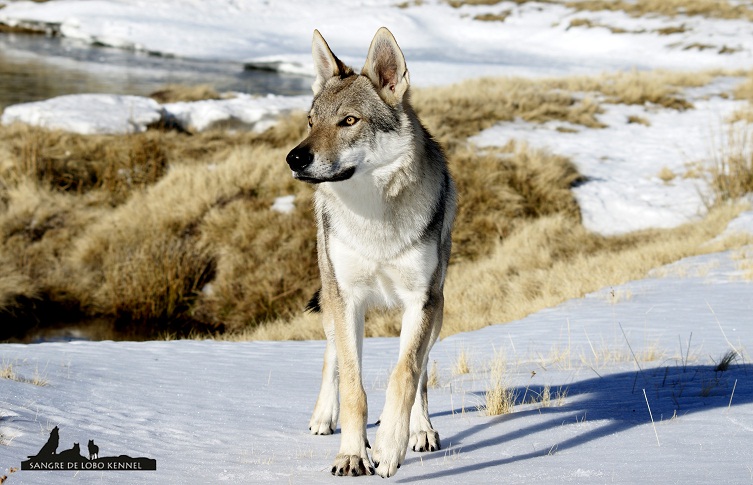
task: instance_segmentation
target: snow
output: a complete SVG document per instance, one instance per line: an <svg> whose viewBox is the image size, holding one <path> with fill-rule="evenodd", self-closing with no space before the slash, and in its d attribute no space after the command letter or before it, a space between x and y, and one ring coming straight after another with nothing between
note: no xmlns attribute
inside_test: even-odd
<svg viewBox="0 0 753 485"><path fill-rule="evenodd" d="M444 449L431 453L409 453L395 480L402 483L430 479L471 483L591 483L750 482L753 478L753 393L749 350L753 337L753 289L750 270L752 248L686 259L653 271L648 277L572 300L512 323L448 337L435 346L430 360L437 362L440 386L429 390L429 408ZM12 367L21 380L0 379L0 462L9 483L55 484L66 481L113 483L335 483L329 472L341 436L310 436L306 428L319 386L323 342L79 342L0 346L0 362ZM63 35L86 42L194 59L231 61L291 72L311 74L310 37L317 27L341 59L359 68L374 32L384 24L393 31L406 56L413 84L420 87L487 75L547 76L659 67L672 69L751 68L753 33L748 22L690 17L637 19L620 12L577 12L560 5L512 2L456 9L437 1L402 9L387 0L336 1L188 0L58 0L47 2L10 1L0 12L0 22L52 25ZM649 227L670 227L703 215L708 191L704 179L683 177L727 143L726 119L743 104L725 96L740 78L718 78L711 86L685 92L696 108L683 112L646 106L606 105L603 130L554 123L535 125L519 121L496 125L472 139L481 147L503 145L511 138L570 157L588 180L574 190L588 228L608 235ZM86 133L139 131L164 116L194 131L225 123L263 130L281 113L308 107L311 97L252 96L237 94L231 99L160 105L149 98L108 95L66 96L5 109L2 123L18 121ZM60 450L93 439L104 455L144 456L157 459L156 472L9 472L40 449L53 426L60 426ZM384 390L398 351L397 338L366 339L364 346L364 382L369 398L369 423L376 422L384 402ZM494 356L505 356L505 382L517 392L519 402L512 414L489 418L481 410ZM567 395L549 407L523 401L541 393L546 385ZM753 231L753 211L734 220L723 236ZM455 376L451 369L462 348L471 356L472 373ZM714 372L714 364L731 348L742 354L727 372ZM633 32L615 35L607 28L568 27L578 18ZM512 11L504 23L473 21L474 14ZM272 210L292 210L295 201L290 196L277 198ZM663 36L656 29L683 24L686 32ZM664 167L678 176L666 183L657 176ZM626 122L630 114L647 119L650 126ZM47 381L45 387L31 384L35 374ZM714 49L685 49L694 44L715 45ZM723 46L735 52L719 55Z"/></svg>
<svg viewBox="0 0 753 485"><path fill-rule="evenodd" d="M748 350L753 340L753 287L740 268L738 253L719 253L684 260L654 272L651 277L587 295L515 322L446 338L435 346L430 360L437 362L440 386L429 390L430 412L444 449L424 455L410 451L395 480L402 483L436 478L441 483L461 479L466 483L528 483L535 482L632 483L708 482L721 477L732 484L750 481L753 462L753 401ZM53 425L60 426L60 450L93 439L104 455L146 456L157 460L156 472L16 472L9 483L53 484L68 481L115 483L267 483L335 483L328 470L338 448L340 435L311 436L306 429L319 384L323 342L250 342L175 341L138 343L82 342L0 346L3 364L13 364L17 374L28 379L39 373L48 383L45 387L0 378L0 432L11 443L0 447L0 462L11 467L40 449ZM369 423L375 423L383 406L386 383L398 351L397 338L366 339L364 354L364 384L369 398ZM504 355L506 384L517 392L519 403L511 414L491 418L478 410L490 380L487 370L495 355ZM732 348L744 353L727 372L714 372L715 361ZM452 368L461 348L470 356L471 373L453 376ZM550 386L553 405L523 404L546 387ZM369 424L367 434L373 441L376 426ZM556 392L567 393L562 402L556 402Z"/></svg>
<svg viewBox="0 0 753 485"><path fill-rule="evenodd" d="M250 126L257 131L263 131L273 125L281 115L293 111L305 111L311 106L311 96L282 96L268 95L264 97L256 97L241 93L232 93L229 99L188 102L168 103L163 106L169 117L174 119L184 128L190 131L202 131L221 124Z"/></svg>
<svg viewBox="0 0 753 485"><path fill-rule="evenodd" d="M82 94L61 96L47 100L10 106L5 109L0 120L4 124L20 122L52 129L60 129L85 134L130 133L146 131L147 126L160 120L162 116L160 105L152 99L138 96L98 94Z"/></svg>
<svg viewBox="0 0 753 485"><path fill-rule="evenodd" d="M256 131L263 131L273 125L281 115L294 111L307 110L311 103L311 96L282 96L268 95L264 97L257 97L242 93L230 93L231 98L227 99L160 104L148 97L99 94L65 95L42 101L14 105L5 109L0 120L5 125L20 122L52 129L59 129L82 134L121 134L146 131L147 126L163 119L171 121L192 132L201 131L220 126L250 128Z"/></svg>
<svg viewBox="0 0 753 485"><path fill-rule="evenodd" d="M288 196L277 197L271 207L271 210L276 211L282 213L288 214L293 212L295 208L294 201L295 203L295 195L286 195Z"/></svg>

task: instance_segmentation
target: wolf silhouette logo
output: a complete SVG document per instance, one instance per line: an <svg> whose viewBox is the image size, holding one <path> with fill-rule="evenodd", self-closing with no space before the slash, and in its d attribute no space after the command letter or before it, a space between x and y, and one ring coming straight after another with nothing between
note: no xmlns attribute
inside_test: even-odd
<svg viewBox="0 0 753 485"><path fill-rule="evenodd" d="M36 455L28 457L29 459L21 463L21 470L35 470L58 471L66 470L87 471L121 471L156 470L156 459L141 457L132 458L126 455L99 457L99 447L90 439L87 444L89 459L81 455L81 448L79 442L74 442L72 447L57 453L57 449L60 441L59 429L57 426L50 431L50 436L45 444Z"/></svg>
<svg viewBox="0 0 753 485"><path fill-rule="evenodd" d="M46 443L40 450L38 454L34 456L29 456L29 458L40 458L49 457L55 455L57 448L59 444L59 429L56 425L51 431L48 439Z"/></svg>

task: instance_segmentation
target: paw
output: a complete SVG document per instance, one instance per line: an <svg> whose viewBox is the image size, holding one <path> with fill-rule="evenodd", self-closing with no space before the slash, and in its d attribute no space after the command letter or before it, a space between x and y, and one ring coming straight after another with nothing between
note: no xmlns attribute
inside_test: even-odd
<svg viewBox="0 0 753 485"><path fill-rule="evenodd" d="M341 476L350 476L373 475L375 471L370 462L368 457L366 456L338 454L335 459L331 471L332 475Z"/></svg>
<svg viewBox="0 0 753 485"><path fill-rule="evenodd" d="M434 451L441 449L439 434L433 430L429 430L427 431L421 431L411 434L409 441L409 446L412 450L417 452Z"/></svg>
<svg viewBox="0 0 753 485"><path fill-rule="evenodd" d="M402 447L396 442L387 445L382 441L381 444L378 436L377 443L373 449L372 454L376 473L382 477L387 478L395 475L397 470L404 459L406 448Z"/></svg>
<svg viewBox="0 0 753 485"><path fill-rule="evenodd" d="M315 415L311 419L309 423L309 429L312 435L328 435L333 434L336 428L337 421L330 418L320 418Z"/></svg>

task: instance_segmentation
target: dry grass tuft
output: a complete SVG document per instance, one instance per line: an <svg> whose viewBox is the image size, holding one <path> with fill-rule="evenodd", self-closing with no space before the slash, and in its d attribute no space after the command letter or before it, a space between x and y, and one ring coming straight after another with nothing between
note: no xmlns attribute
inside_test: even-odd
<svg viewBox="0 0 753 485"><path fill-rule="evenodd" d="M12 380L16 380L16 375L12 363L3 362L2 367L0 367L0 378L8 379Z"/></svg>
<svg viewBox="0 0 753 485"><path fill-rule="evenodd" d="M220 94L210 85L206 84L190 86L175 84L169 84L163 88L150 94L150 97L160 103L189 102L205 100L210 100L221 99Z"/></svg>
<svg viewBox="0 0 753 485"><path fill-rule="evenodd" d="M500 3L504 0L447 0L447 3L454 8L459 8L465 5L476 6L482 5L487 6L495 5ZM517 3L522 3L521 1Z"/></svg>
<svg viewBox="0 0 753 485"><path fill-rule="evenodd" d="M743 122L735 124L729 124L727 135L728 142L724 146L717 149L712 153L712 163L710 171L710 185L714 194L714 199L713 203L717 204L736 200L753 191L753 131L750 124Z"/></svg>
<svg viewBox="0 0 753 485"><path fill-rule="evenodd" d="M474 20L483 21L495 21L504 22L507 18L512 12L509 10L508 10L495 14L491 13L481 14L474 16Z"/></svg>
<svg viewBox="0 0 753 485"><path fill-rule="evenodd" d="M661 169L657 175L665 184L668 184L678 176L672 171L672 170L665 166Z"/></svg>
<svg viewBox="0 0 753 485"><path fill-rule="evenodd" d="M487 415L494 416L513 413L518 395L514 390L507 385L505 376L506 372L506 363L503 355L497 354L495 356L490 369L490 378L489 385L485 392L485 411Z"/></svg>
<svg viewBox="0 0 753 485"><path fill-rule="evenodd" d="M468 353L466 347L461 347L460 351L454 364L453 369L453 375L462 375L470 373L470 365L468 359Z"/></svg>
<svg viewBox="0 0 753 485"><path fill-rule="evenodd" d="M542 408L548 408L553 406L560 407L564 405L568 392L568 388L564 388L560 387L553 393L550 385L546 384L538 393L530 389L531 394L528 403L533 404L537 404Z"/></svg>
<svg viewBox="0 0 753 485"><path fill-rule="evenodd" d="M630 31L626 29L598 22L595 22L589 19L576 18L569 21L568 29L581 27L588 28L604 28L608 30L613 34L636 33L642 33L644 30L634 31Z"/></svg>
<svg viewBox="0 0 753 485"><path fill-rule="evenodd" d="M18 382L28 383L36 386L43 387L48 385L47 379L40 374L38 368L36 369L32 378L25 378L19 375L16 371L14 364L9 362L3 361L2 365L0 368L0 378L12 380Z"/></svg>
<svg viewBox="0 0 753 485"><path fill-rule="evenodd" d="M650 126L650 123L646 118L634 115L630 115L627 120L628 124L640 124L646 126Z"/></svg>
<svg viewBox="0 0 753 485"><path fill-rule="evenodd" d="M438 388L440 385L440 380L438 366L437 361L433 361L431 366L428 372L427 384L429 388Z"/></svg>

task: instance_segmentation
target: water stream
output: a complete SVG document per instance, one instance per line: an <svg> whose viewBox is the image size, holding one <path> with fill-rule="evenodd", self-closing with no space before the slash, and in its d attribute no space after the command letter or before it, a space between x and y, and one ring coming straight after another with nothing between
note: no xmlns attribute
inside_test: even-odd
<svg viewBox="0 0 753 485"><path fill-rule="evenodd" d="M147 95L171 83L191 85L209 84L219 91L236 91L254 94L278 94L291 95L309 93L312 78L257 70L244 70L243 63L198 61L150 55L145 53L86 44L75 40L41 35L0 33L0 110L11 104L40 100L65 94L84 93L101 93Z"/></svg>

